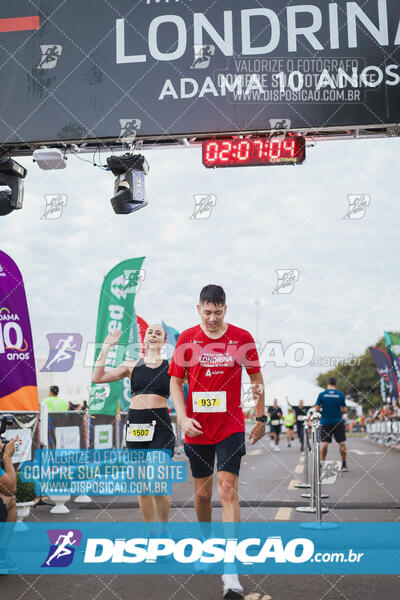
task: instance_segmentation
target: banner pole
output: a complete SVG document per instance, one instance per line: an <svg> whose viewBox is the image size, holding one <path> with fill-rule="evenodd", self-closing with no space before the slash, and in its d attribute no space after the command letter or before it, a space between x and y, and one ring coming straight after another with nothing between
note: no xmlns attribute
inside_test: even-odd
<svg viewBox="0 0 400 600"><path fill-rule="evenodd" d="M88 409L86 409L83 414L83 429L84 445L86 451L90 448L90 422L91 416ZM86 494L82 494L75 497L74 503L89 503L93 501L90 496Z"/></svg>
<svg viewBox="0 0 400 600"><path fill-rule="evenodd" d="M40 403L39 426L39 434L40 456L40 482L42 482L42 452L48 448L48 421L49 417L47 404L43 402ZM39 498L38 502L34 506L34 508L38 506L46 505L47 506L55 506L51 503L43 501L43 496L39 494L38 498Z"/></svg>

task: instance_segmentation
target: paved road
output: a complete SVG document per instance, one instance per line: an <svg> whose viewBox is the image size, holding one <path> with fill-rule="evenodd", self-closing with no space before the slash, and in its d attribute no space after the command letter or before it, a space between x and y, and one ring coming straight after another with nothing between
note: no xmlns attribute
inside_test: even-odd
<svg viewBox="0 0 400 600"><path fill-rule="evenodd" d="M141 600L211 600L221 597L221 584L219 576L197 575L128 576L124 575L82 576L7 576L0 579L1 598L16 600L36 598L43 600L63 600L74 598L101 600L137 598ZM333 521L398 521L400 517L400 451L380 446L360 438L349 438L348 473L341 473L334 484L322 487L329 496L324 502L330 511L323 519ZM314 516L295 511L296 506L307 503L301 496L304 491L293 486L303 478L304 461L297 440L292 448L288 448L283 440L280 453L271 452L269 440L248 448L240 478L240 493L242 521L314 521ZM348 600L374 600L384 594L386 600L397 600L400 596L400 576L351 576L333 575L305 576L283 575L255 576L241 576L247 600ZM69 504L71 511L68 517L72 522L87 521L138 521L141 515L133 498L113 498L101 497L87 505ZM171 515L172 521L190 521L194 519L192 484L190 480L175 487ZM34 511L32 520L55 522L65 520L65 516L50 515L48 507L39 506ZM217 496L213 496L213 519L220 520L222 515ZM332 444L327 459L339 458L337 447Z"/></svg>

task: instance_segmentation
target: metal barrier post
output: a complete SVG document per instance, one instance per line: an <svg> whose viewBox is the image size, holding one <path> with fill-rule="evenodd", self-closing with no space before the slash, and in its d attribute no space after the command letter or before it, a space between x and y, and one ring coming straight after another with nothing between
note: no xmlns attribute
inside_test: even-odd
<svg viewBox="0 0 400 600"><path fill-rule="evenodd" d="M309 447L308 430L308 425L307 421L304 422L303 435L304 459L304 483L295 484L294 487L306 489L310 488L309 479L309 452L308 445Z"/></svg>
<svg viewBox="0 0 400 600"><path fill-rule="evenodd" d="M321 493L321 471L320 448L320 419L318 419L316 430L316 434L315 445L316 449L315 454L315 459L316 465L315 469L317 474L316 481L316 519L319 524L321 521L321 515L322 509L321 502L321 498L324 497ZM329 512L326 508L324 512Z"/></svg>
<svg viewBox="0 0 400 600"><path fill-rule="evenodd" d="M115 417L114 419L115 439L116 449L121 449L120 429L120 413L118 412Z"/></svg>
<svg viewBox="0 0 400 600"><path fill-rule="evenodd" d="M315 412L311 418L311 435L312 457L311 486L311 494L307 495L310 497L310 506L295 507L297 512L316 513L317 517L317 521L321 519L321 513L329 512L327 508L321 506L321 497L320 464L320 412Z"/></svg>

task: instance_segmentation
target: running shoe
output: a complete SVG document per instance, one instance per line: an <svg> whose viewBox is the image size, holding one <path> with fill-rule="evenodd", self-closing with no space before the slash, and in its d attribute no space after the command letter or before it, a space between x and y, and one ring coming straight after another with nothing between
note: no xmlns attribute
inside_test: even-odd
<svg viewBox="0 0 400 600"><path fill-rule="evenodd" d="M223 597L227 599L235 600L243 598L243 588L241 585L237 574L222 574L223 588Z"/></svg>
<svg viewBox="0 0 400 600"><path fill-rule="evenodd" d="M341 472L348 472L348 468L346 464L342 464L341 468Z"/></svg>
<svg viewBox="0 0 400 600"><path fill-rule="evenodd" d="M201 562L199 558L194 564L194 570L196 574L204 574L209 572L213 566L213 565L214 564L210 563ZM203 544L205 540L210 539L215 537L214 533L211 530L207 536L203 535L201 539L202 539Z"/></svg>
<svg viewBox="0 0 400 600"><path fill-rule="evenodd" d="M18 572L18 567L11 559L7 558L3 560L0 560L0 575L5 575L9 574Z"/></svg>
<svg viewBox="0 0 400 600"><path fill-rule="evenodd" d="M199 560L194 563L194 570L196 574L204 574L208 573L213 565L210 563L204 563Z"/></svg>
<svg viewBox="0 0 400 600"><path fill-rule="evenodd" d="M275 445L274 447L274 451L276 452L280 452L280 450L279 446Z"/></svg>

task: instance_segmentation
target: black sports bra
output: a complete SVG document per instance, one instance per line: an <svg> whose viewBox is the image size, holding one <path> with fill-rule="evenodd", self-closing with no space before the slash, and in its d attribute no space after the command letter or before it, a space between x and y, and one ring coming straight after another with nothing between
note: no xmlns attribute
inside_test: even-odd
<svg viewBox="0 0 400 600"><path fill-rule="evenodd" d="M169 390L170 384L170 376L168 375L169 361L164 359L159 367L151 368L145 365L143 357L141 358L133 369L131 377L131 391L132 397L141 394L154 394L159 395L168 399L170 394Z"/></svg>

